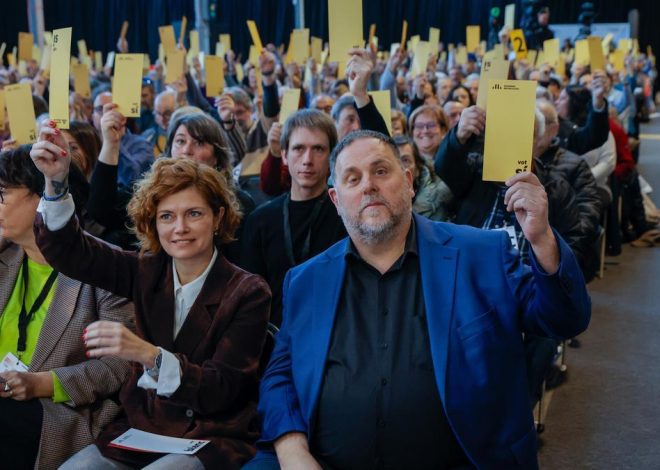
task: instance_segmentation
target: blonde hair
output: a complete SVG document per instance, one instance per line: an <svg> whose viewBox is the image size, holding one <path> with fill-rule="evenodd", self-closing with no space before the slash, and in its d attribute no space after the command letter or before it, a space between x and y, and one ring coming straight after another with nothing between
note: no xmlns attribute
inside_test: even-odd
<svg viewBox="0 0 660 470"><path fill-rule="evenodd" d="M139 240L141 253L148 251L155 253L159 252L162 247L158 236L156 225L158 205L164 198L189 188L196 188L217 216L223 207L224 213L216 236L218 241L225 243L233 240L234 234L240 222L241 216L236 197L228 182L222 174L210 166L188 159L177 159L163 158L157 160L143 179L136 183L135 192L127 207L128 213L132 223L132 230Z"/></svg>

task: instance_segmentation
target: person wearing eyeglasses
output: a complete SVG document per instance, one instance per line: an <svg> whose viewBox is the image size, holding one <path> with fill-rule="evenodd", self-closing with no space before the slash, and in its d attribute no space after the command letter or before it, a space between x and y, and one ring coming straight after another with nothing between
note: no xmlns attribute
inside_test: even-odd
<svg viewBox="0 0 660 470"><path fill-rule="evenodd" d="M48 263L35 241L33 223L38 205L44 191L45 180L30 158L28 145L0 153L0 359L14 357L12 369L0 371L0 467L18 470L58 468L71 454L93 443L103 427L116 417L121 409L112 398L131 374L129 362L116 357L94 358L87 357L81 336L88 325L99 320L118 322L132 332L135 327L133 305L123 298L65 276ZM83 174L73 164L69 175L69 190L79 204L77 208L79 217L87 199L88 185ZM72 157L72 152L63 144L62 151Z"/></svg>
<svg viewBox="0 0 660 470"><path fill-rule="evenodd" d="M144 131L141 135L153 145L153 155L156 159L164 153L167 142L167 131L172 115L176 108L176 94L170 90L165 90L157 95L154 102L153 114L155 121L153 125Z"/></svg>
<svg viewBox="0 0 660 470"><path fill-rule="evenodd" d="M416 109L411 115L409 121L409 131L422 156L427 162L431 163L437 151L449 128L447 117L441 107L434 105L425 105Z"/></svg>

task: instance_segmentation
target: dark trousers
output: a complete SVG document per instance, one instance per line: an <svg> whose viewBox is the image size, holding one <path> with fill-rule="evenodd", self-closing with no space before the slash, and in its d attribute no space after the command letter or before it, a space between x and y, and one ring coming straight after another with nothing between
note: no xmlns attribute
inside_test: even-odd
<svg viewBox="0 0 660 470"><path fill-rule="evenodd" d="M623 231L624 241L631 241L637 239L645 232L651 228L646 219L640 185L638 171L634 170L620 180L622 204L621 226Z"/></svg>
<svg viewBox="0 0 660 470"><path fill-rule="evenodd" d="M540 398L544 379L547 372L553 363L554 357L557 352L558 341L554 339L532 335L526 335L524 342L529 391L531 408L533 409Z"/></svg>
<svg viewBox="0 0 660 470"><path fill-rule="evenodd" d="M0 468L7 470L33 470L39 449L43 417L43 410L40 401L36 399L22 402L6 398L0 398Z"/></svg>

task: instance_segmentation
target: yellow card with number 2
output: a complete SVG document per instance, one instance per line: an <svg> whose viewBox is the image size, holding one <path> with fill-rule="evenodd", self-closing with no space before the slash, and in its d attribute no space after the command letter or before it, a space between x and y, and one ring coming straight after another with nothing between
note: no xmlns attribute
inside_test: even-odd
<svg viewBox="0 0 660 470"><path fill-rule="evenodd" d="M526 80L489 80L488 85L488 109L486 120L485 140L483 170L483 181L503 182L518 173L531 170L536 99L536 92L537 82Z"/></svg>

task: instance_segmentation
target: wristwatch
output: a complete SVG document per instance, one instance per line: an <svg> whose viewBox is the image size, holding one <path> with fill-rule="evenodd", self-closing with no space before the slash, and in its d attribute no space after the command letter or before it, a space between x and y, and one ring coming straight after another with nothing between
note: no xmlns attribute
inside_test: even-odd
<svg viewBox="0 0 660 470"><path fill-rule="evenodd" d="M154 367L152 368L147 368L146 370L147 374L154 378L158 378L160 369L162 362L163 352L161 348L158 348L159 352L156 357L154 361Z"/></svg>

